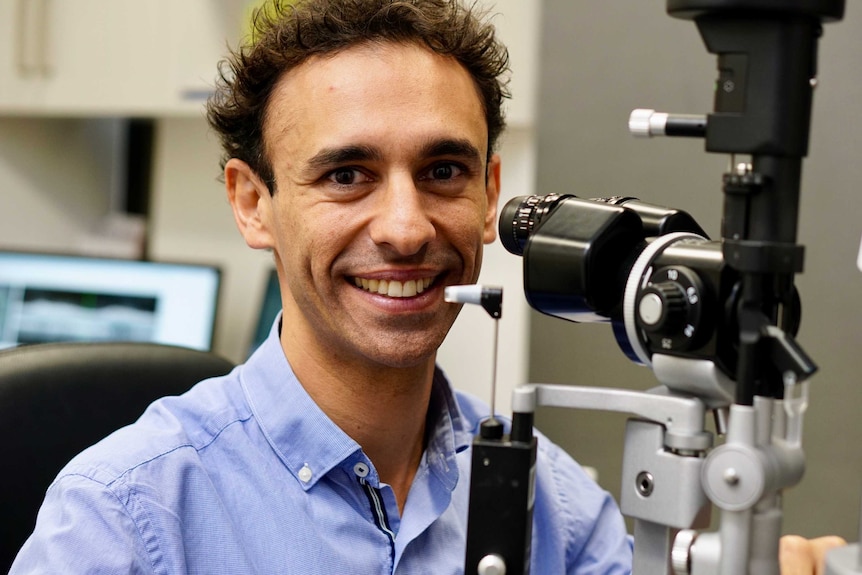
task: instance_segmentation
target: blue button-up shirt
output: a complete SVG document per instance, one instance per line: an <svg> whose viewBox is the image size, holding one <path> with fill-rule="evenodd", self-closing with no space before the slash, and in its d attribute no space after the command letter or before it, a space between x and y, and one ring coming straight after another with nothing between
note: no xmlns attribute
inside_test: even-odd
<svg viewBox="0 0 862 575"><path fill-rule="evenodd" d="M401 515L391 488L379 480L374 466L359 446L321 411L294 376L274 331L253 357L226 376L203 381L183 396L157 400L136 423L118 431L69 462L48 491L34 531L12 566L12 574L138 573L143 574L417 574L442 575L463 573L472 438L488 408L475 399L453 391L440 371L435 373L428 443ZM628 573L631 568L631 546L615 502L592 482L572 459L543 437L539 438L531 570L535 575Z"/></svg>

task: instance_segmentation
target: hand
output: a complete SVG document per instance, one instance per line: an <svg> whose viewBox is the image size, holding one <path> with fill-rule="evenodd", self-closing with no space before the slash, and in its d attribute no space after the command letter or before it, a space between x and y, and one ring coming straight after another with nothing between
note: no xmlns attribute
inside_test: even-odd
<svg viewBox="0 0 862 575"><path fill-rule="evenodd" d="M828 536L812 539L808 539L795 535L786 535L780 539L779 559L781 575L823 575L825 571L825 556L828 550L847 544L845 540L837 536Z"/></svg>

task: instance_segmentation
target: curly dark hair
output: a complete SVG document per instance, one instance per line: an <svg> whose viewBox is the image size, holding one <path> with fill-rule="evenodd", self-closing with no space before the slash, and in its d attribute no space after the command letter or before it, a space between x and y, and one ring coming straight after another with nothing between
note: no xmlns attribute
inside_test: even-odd
<svg viewBox="0 0 862 575"><path fill-rule="evenodd" d="M220 63L216 90L207 103L207 120L220 137L223 148L222 167L232 157L244 160L267 184L272 194L274 189L272 168L266 152L263 131L270 95L283 74L299 65L311 56L336 53L356 45L369 42L419 43L440 54L455 58L471 74L482 100L487 122L489 156L505 126L502 102L509 95L507 87L508 52L495 36L495 29L475 6L465 6L456 0L269 0L254 14L252 38Z"/></svg>

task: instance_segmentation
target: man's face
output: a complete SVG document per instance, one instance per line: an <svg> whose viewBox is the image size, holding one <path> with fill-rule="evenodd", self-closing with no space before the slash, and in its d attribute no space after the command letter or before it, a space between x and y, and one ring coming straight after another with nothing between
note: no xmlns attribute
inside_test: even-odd
<svg viewBox="0 0 862 575"><path fill-rule="evenodd" d="M460 64L416 45L367 44L327 57L315 57L285 75L276 87L269 105L264 136L277 187L273 198L261 197L261 218L280 269L284 306L282 342L287 352L326 354L327 358L399 367L416 365L431 360L458 313L458 307L443 302L444 286L474 283L478 277L483 243L494 241L499 165L495 158L487 178L487 129L482 105L472 79Z"/></svg>

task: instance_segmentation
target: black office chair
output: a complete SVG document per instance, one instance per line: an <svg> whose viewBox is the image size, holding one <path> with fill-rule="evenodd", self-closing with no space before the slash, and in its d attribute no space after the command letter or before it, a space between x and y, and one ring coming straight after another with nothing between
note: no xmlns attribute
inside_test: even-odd
<svg viewBox="0 0 862 575"><path fill-rule="evenodd" d="M7 572L16 554L33 529L37 513L47 488L60 470L73 456L117 429L135 421L152 401L160 397L181 394L200 380L229 372L233 366L231 362L214 354L186 348L148 343L47 343L0 350L0 460L4 468L0 476L0 572Z"/></svg>

